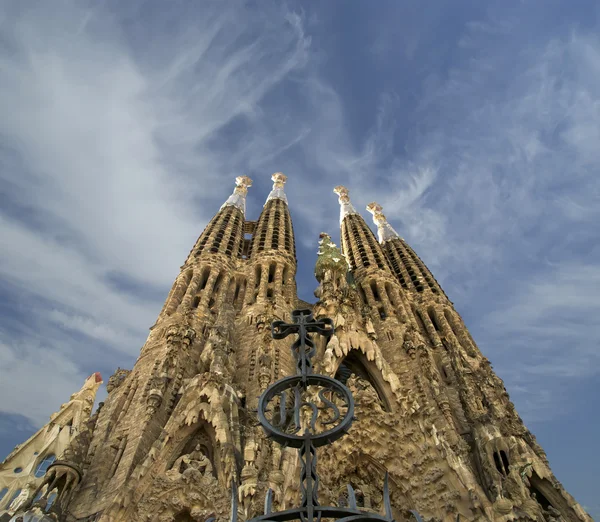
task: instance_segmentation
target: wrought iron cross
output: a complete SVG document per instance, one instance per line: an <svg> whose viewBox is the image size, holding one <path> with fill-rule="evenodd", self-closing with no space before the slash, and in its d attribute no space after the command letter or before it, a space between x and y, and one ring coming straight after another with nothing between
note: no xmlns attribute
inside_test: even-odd
<svg viewBox="0 0 600 522"><path fill-rule="evenodd" d="M334 332L333 321L329 319L315 321L310 310L293 310L292 315L293 323L289 324L282 321L272 322L272 335L274 339L281 339L296 333L298 337L291 347L297 362L297 374L280 379L267 388L259 398L258 411L259 420L268 437L280 444L298 449L301 461L301 489L302 499L299 507L277 512L272 511L273 492L269 488L265 500L264 513L247 522L289 522L295 520L301 522L319 522L323 519L340 522L394 522L392 514L389 492L388 474L385 475L383 491L384 515L359 509L352 486L348 485L348 506L321 506L318 502L318 484L316 448L333 442L347 433L354 419L354 402L350 390L338 380L325 375L313 374L311 358L315 355L315 345L308 334L315 333L329 338ZM232 507L231 522L237 522L237 484L232 480ZM310 413L310 420L302 422L301 415L303 411ZM416 511L411 512L418 522L423 522ZM301 425L305 429L301 434ZM206 522L215 522L212 518Z"/></svg>
<svg viewBox="0 0 600 522"><path fill-rule="evenodd" d="M293 322L290 324L283 321L274 321L272 324L272 337L275 339L282 339L292 334L298 334L298 338L292 346L292 349L297 361L297 373L303 376L303 383L307 382L305 377L312 374L312 364L311 359L315 353L315 346L308 334L313 332L328 338L332 336L334 332L334 328L333 321L328 318L323 319L319 321L315 321L310 310L304 309L302 310L294 310L291 314Z"/></svg>

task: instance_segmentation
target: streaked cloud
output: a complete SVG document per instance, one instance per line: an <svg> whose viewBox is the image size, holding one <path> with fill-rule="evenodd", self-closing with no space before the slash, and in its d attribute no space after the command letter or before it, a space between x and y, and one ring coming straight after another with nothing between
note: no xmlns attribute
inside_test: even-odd
<svg viewBox="0 0 600 522"><path fill-rule="evenodd" d="M390 220L428 264L462 314L484 354L492 360L526 422L534 424L536 433L558 435L560 422L583 399L582 383L598 389L598 329L600 262L598 249L600 136L600 41L592 3L583 1L566 14L553 3L477 4L466 2L424 10L397 3L373 8L332 2L318 6L262 2L260 10L216 3L173 2L167 11L158 1L6 3L0 29L0 242L9 246L0 258L0 363L3 375L0 385L0 436L4 422L41 424L96 369L108 374L118 365L131 366L189 249L209 219L231 191L235 175L247 174L255 179L248 201L248 217L256 219L270 186L270 173L282 170L289 176L288 192L299 250L299 290L309 300L316 284L312 276L316 240L322 229L337 236L338 208L332 186L348 185L355 206L370 220L364 205L376 199ZM592 477L591 464L586 468L565 467L565 475ZM582 492L592 482L574 478ZM545 25L535 23L543 9Z"/></svg>

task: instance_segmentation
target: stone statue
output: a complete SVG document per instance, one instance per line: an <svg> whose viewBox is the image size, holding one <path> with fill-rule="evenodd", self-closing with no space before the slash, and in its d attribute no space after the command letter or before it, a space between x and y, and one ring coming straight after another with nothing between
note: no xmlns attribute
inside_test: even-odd
<svg viewBox="0 0 600 522"><path fill-rule="evenodd" d="M173 465L170 471L172 471L179 475L186 477L194 472L198 472L204 476L212 476L213 467L211 462L202 449L199 443L191 453L180 456Z"/></svg>
<svg viewBox="0 0 600 522"><path fill-rule="evenodd" d="M29 497L31 492L31 488L30 484L26 484L22 489L18 496L12 501L7 510L14 513L26 503Z"/></svg>

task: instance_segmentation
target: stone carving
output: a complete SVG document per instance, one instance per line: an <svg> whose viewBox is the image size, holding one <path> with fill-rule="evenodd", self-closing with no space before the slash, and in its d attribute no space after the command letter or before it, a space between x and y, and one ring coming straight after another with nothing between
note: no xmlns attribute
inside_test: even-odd
<svg viewBox="0 0 600 522"><path fill-rule="evenodd" d="M199 444L198 444L192 452L181 456L176 460L168 474L168 476L176 479L180 477L184 478L184 479L194 475L197 473L208 476L212 475L213 467L208 457Z"/></svg>
<svg viewBox="0 0 600 522"><path fill-rule="evenodd" d="M110 377L106 386L107 392L110 393L120 387L127 377L132 371L124 369L118 368L111 377Z"/></svg>
<svg viewBox="0 0 600 522"><path fill-rule="evenodd" d="M265 491L273 489L276 509L293 508L299 501L297 451L272 444L256 426L257 396L276 378L296 372L289 346L270 339L270 323L276 318L286 319L298 299L295 286L296 255L283 175L277 173L274 186L257 223L245 218L245 197L252 180L240 175L235 191L207 226L184 265L177 289L177 305L160 315L131 373L119 368L107 383L108 397L95 422L86 426L98 381L96 376L59 411L33 441L14 451L0 470L0 489L30 443L38 451L68 437L60 433L73 419L73 430L82 435L73 443L58 480L70 481L59 503L65 508L60 520L85 520L97 522L171 522L182 519L203 522L212 515L220 522L229 519L231 483L237 483L240 521L261 512ZM361 508L381 512L381 485L387 471L396 521L411 520L406 508L419 510L426 521L472 520L476 522L538 521L591 522L590 518L553 476L542 448L523 424L500 381L474 343L454 307L419 257L388 223L380 204L370 204L380 239L379 243L351 202L348 189L340 186L341 250L325 232L320 237L315 271L318 302L311 306L315 317L331 317L336 330L328 342L316 339L315 367L333 377L343 364L355 374L346 381L355 396L358 417L347 436L319 454L320 494L323 502L347 502L341 492L351 482ZM545 500L536 498L539 484L552 489ZM239 289L235 308L230 305Z"/></svg>
<svg viewBox="0 0 600 522"><path fill-rule="evenodd" d="M31 486L28 482L22 489L18 496L12 501L8 507L8 511L13 513L19 510L22 506L26 504L31 494Z"/></svg>

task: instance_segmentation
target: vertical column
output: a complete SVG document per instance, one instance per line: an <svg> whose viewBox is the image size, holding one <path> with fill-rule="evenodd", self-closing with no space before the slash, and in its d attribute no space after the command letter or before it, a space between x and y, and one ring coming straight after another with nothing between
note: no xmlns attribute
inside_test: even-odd
<svg viewBox="0 0 600 522"><path fill-rule="evenodd" d="M200 271L194 269L194 273L189 284L186 292L181 304L183 309L186 311L190 309L194 298L198 290L201 283L201 279L202 275Z"/></svg>
<svg viewBox="0 0 600 522"><path fill-rule="evenodd" d="M214 284L218 276L218 271L213 269L212 269L209 276L200 300L200 306L207 308L210 298L212 297Z"/></svg>
<svg viewBox="0 0 600 522"><path fill-rule="evenodd" d="M283 283L282 276L283 278L284 265L278 264L275 271L274 282L274 294L278 296L283 296Z"/></svg>
<svg viewBox="0 0 600 522"><path fill-rule="evenodd" d="M259 299L265 299L267 294L268 279L269 271L269 264L264 263L260 265L261 267L261 277L258 295Z"/></svg>

